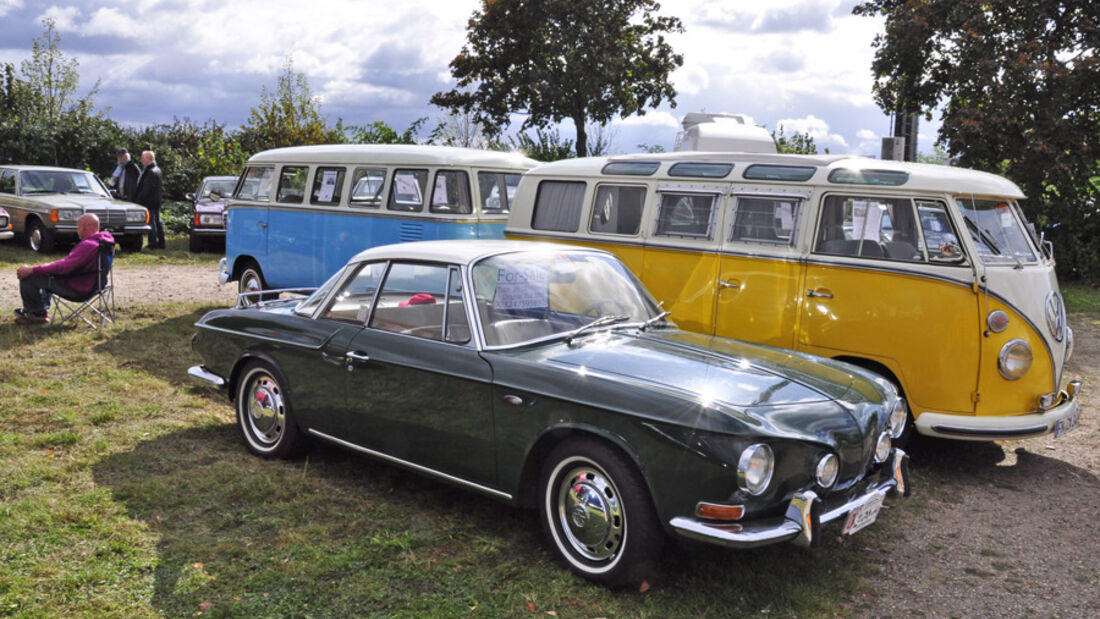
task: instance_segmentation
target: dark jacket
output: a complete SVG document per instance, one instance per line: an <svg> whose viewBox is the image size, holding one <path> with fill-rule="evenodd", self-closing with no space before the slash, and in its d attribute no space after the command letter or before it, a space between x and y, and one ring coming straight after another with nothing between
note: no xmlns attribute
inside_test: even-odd
<svg viewBox="0 0 1100 619"><path fill-rule="evenodd" d="M147 208L160 208L162 200L162 175L160 169L153 160L142 172L135 191L133 201Z"/></svg>
<svg viewBox="0 0 1100 619"><path fill-rule="evenodd" d="M141 169L134 160L129 159L123 167L124 173L124 179L122 184L117 188L119 200L134 201L138 179L141 173Z"/></svg>

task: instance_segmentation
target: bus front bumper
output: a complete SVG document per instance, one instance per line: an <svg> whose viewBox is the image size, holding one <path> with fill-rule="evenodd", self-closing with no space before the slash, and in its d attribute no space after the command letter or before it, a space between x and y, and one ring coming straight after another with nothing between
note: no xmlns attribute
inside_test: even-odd
<svg viewBox="0 0 1100 619"><path fill-rule="evenodd" d="M220 285L224 285L229 281L230 277L228 270L227 262L227 258L224 257L219 260L218 270L219 269L218 279Z"/></svg>
<svg viewBox="0 0 1100 619"><path fill-rule="evenodd" d="M1040 413L1011 416L990 416L986 417L955 415L935 413L923 413L916 419L915 426L917 431L924 435L952 439L982 441L1030 438L1053 433L1058 437L1076 427L1081 413L1078 397L1081 385L1081 381L1071 381L1060 395L1060 403Z"/></svg>

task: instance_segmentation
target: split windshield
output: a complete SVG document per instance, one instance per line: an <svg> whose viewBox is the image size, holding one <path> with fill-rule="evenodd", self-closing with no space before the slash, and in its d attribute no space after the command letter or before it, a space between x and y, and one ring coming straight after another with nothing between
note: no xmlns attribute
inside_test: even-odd
<svg viewBox="0 0 1100 619"><path fill-rule="evenodd" d="M956 203L963 216L966 228L977 249L977 253L985 264L1015 264L1036 262L1036 256L1023 226L1009 202L1005 201L956 198Z"/></svg>

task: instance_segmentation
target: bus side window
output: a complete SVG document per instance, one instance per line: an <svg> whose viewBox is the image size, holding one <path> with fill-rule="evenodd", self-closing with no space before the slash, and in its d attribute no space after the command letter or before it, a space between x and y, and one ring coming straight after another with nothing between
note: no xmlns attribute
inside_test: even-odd
<svg viewBox="0 0 1100 619"><path fill-rule="evenodd" d="M507 214L510 210L510 205L521 178L521 174L508 174L493 172L478 172L478 179L482 213L487 214Z"/></svg>
<svg viewBox="0 0 1100 619"><path fill-rule="evenodd" d="M919 239L916 220L911 200L852 196L828 196L822 209L818 235L815 245L815 253L877 259L919 262L924 260L923 254L918 247Z"/></svg>
<svg viewBox="0 0 1100 619"><path fill-rule="evenodd" d="M274 168L268 167L247 167L244 172L235 193L234 197L241 200L264 201L269 200Z"/></svg>
<svg viewBox="0 0 1100 619"><path fill-rule="evenodd" d="M571 232L578 232L584 197L587 183L571 181L543 181L539 184L532 221L532 228L540 230Z"/></svg>
<svg viewBox="0 0 1100 619"><path fill-rule="evenodd" d="M801 202L788 199L738 197L734 220L731 228L729 240L790 245L794 242L794 229L801 211Z"/></svg>
<svg viewBox="0 0 1100 619"><path fill-rule="evenodd" d="M943 202L917 201L917 211L923 233L926 250L930 259L939 262L960 262L964 260L959 239Z"/></svg>
<svg viewBox="0 0 1100 619"><path fill-rule="evenodd" d="M457 170L440 170L436 174L430 207L430 212L435 213L466 214L472 214L472 202L470 196L469 177L465 171Z"/></svg>
<svg viewBox="0 0 1100 619"><path fill-rule="evenodd" d="M708 194L693 194L663 193L661 199L656 231L657 235L668 236L693 237L711 239L716 196Z"/></svg>
<svg viewBox="0 0 1100 619"><path fill-rule="evenodd" d="M636 236L639 232L646 193L646 187L601 185L597 189L589 228L590 232Z"/></svg>
<svg viewBox="0 0 1100 619"><path fill-rule="evenodd" d="M428 174L428 170L419 170L399 169L394 172L389 201L387 206L388 210L419 212L423 211L424 193Z"/></svg>
<svg viewBox="0 0 1100 619"><path fill-rule="evenodd" d="M277 202L282 203L299 204L303 202L305 194L306 180L309 168L306 166L284 166L281 172L277 195Z"/></svg>
<svg viewBox="0 0 1100 619"><path fill-rule="evenodd" d="M376 208L381 206L381 197L386 175L386 169L364 168L355 168L352 179L352 188L349 203L354 206L372 207Z"/></svg>
<svg viewBox="0 0 1100 619"><path fill-rule="evenodd" d="M333 167L319 167L315 173L311 196L311 204L332 206L339 205L341 201L346 169Z"/></svg>

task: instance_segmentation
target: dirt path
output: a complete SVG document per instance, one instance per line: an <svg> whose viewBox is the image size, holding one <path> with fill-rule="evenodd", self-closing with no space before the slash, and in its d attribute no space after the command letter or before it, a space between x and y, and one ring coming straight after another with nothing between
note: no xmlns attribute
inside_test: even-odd
<svg viewBox="0 0 1100 619"><path fill-rule="evenodd" d="M223 303L231 306L236 301L236 287L234 283L219 285L217 279L217 265L160 265L156 266L126 267L114 269L115 303L122 308L132 304L151 303L184 302ZM4 317L10 319L11 311L19 305L18 282L13 272L0 277L0 297L9 307L4 309Z"/></svg>

